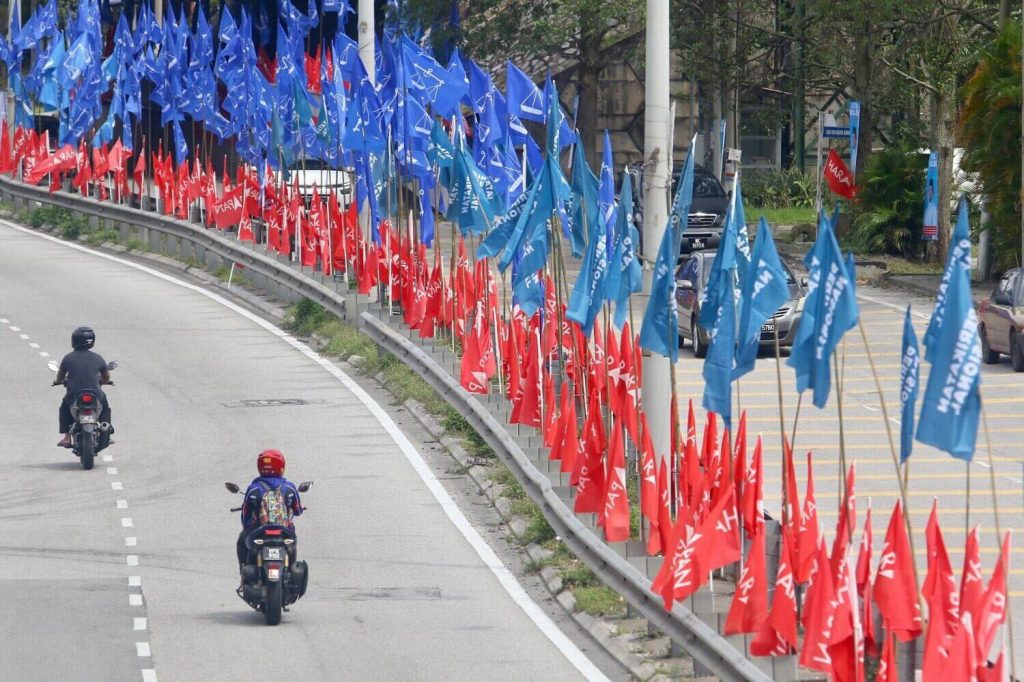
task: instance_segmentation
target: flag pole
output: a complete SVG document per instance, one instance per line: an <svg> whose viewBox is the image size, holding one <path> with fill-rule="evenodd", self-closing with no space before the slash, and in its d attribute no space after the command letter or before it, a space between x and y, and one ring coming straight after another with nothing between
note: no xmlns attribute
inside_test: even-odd
<svg viewBox="0 0 1024 682"><path fill-rule="evenodd" d="M993 504L993 513L997 536L997 540L1000 544L999 560L1002 565L1005 574L1009 580L1009 570L1008 559L1002 551L1002 545L1003 539L997 495L994 464L990 434L984 402L980 398L980 387L979 389L979 400L985 437L989 474ZM1011 608L1011 599L1006 598L1006 617L1009 634L1011 679L1016 679L1015 666L1015 657L1013 623Z"/></svg>
<svg viewBox="0 0 1024 682"><path fill-rule="evenodd" d="M784 404L781 373L781 355L778 328L778 324L775 324L774 337L774 347L776 359L776 371L779 413L780 438L782 449L782 480L781 478L783 496L782 513L782 526L784 530L788 524L788 506L785 498L788 488L787 483L789 450L786 443L785 432Z"/></svg>

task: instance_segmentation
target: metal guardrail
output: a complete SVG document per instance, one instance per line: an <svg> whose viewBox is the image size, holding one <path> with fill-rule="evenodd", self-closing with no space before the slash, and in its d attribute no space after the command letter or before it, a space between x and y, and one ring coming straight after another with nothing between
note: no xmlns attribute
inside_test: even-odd
<svg viewBox="0 0 1024 682"><path fill-rule="evenodd" d="M381 318L368 310L355 316L355 298L317 279L317 273L306 274L286 258L260 252L250 244L232 240L196 224L151 212L62 192L53 192L0 177L0 194L11 196L17 202L34 202L62 207L95 218L149 231L148 245L185 255L170 244L154 238L152 233L176 238L204 251L228 262L241 263L252 272L316 302L364 332L379 345L414 368L455 409L466 418L508 466L561 539L593 571L653 625L679 644L696 662L723 681L767 681L773 679L711 627L679 603L671 612L665 611L658 596L650 590L650 578L637 569L581 522L556 492L548 476L534 465L519 442L479 399L464 390L459 381L432 356Z"/></svg>

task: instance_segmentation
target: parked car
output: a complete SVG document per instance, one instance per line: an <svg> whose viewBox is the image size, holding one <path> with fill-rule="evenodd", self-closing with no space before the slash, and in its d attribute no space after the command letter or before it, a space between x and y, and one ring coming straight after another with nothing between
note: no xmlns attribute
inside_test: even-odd
<svg viewBox="0 0 1024 682"><path fill-rule="evenodd" d="M720 242L729 205L730 197L715 176L703 166L696 165L694 169L693 197L687 223L680 245L680 258L696 250L717 247ZM643 212L644 194L642 165L627 166L626 172L630 173L635 193L635 222L638 230L643 234ZM674 197L681 175L681 165L673 170L671 201Z"/></svg>
<svg viewBox="0 0 1024 682"><path fill-rule="evenodd" d="M982 359L987 364L999 363L1001 354L1009 355L1014 370L1018 372L1024 371L1024 268L1018 268L1004 273L992 292L991 296L981 301L978 306L979 330L982 347Z"/></svg>
<svg viewBox="0 0 1024 682"><path fill-rule="evenodd" d="M709 331L699 324L700 309L705 297L705 291L716 251L694 251L685 258L676 275L676 297L679 320L679 342L681 346L685 338L691 340L694 355L699 358L706 357L709 341ZM782 264L790 294L789 300L778 309L771 318L762 325L760 343L764 347L774 347L777 330L780 347L791 347L795 339L797 328L802 315L806 295L805 282L797 279L786 263Z"/></svg>

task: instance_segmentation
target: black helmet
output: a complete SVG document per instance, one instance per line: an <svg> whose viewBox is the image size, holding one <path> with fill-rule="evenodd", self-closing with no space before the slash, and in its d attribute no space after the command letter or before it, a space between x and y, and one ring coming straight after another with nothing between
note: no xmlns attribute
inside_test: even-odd
<svg viewBox="0 0 1024 682"><path fill-rule="evenodd" d="M83 326L74 330L71 337L72 343L73 350L88 349L93 348L95 341L95 334L92 328Z"/></svg>

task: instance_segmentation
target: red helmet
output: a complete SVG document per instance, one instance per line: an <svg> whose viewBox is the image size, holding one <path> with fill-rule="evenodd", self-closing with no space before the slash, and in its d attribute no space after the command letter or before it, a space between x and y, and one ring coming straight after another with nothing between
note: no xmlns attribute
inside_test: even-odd
<svg viewBox="0 0 1024 682"><path fill-rule="evenodd" d="M286 461L284 456L279 450L273 449L268 449L260 453L257 458L257 465L260 476L271 476L278 477L283 475L285 468Z"/></svg>

